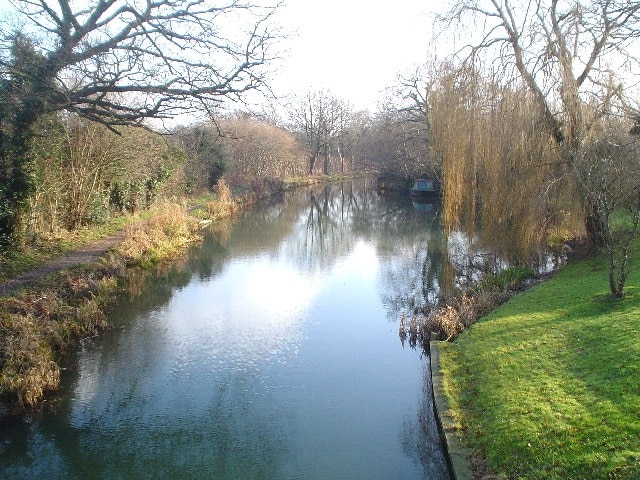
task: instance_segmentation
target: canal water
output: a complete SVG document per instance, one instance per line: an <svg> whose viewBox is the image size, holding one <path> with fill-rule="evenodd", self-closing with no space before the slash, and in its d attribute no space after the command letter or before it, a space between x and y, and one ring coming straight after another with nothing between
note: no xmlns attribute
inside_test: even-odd
<svg viewBox="0 0 640 480"><path fill-rule="evenodd" d="M161 269L153 276L132 278L129 291L111 317L114 328L98 340L85 343L73 367L65 372L63 393L48 401L43 411L0 430L0 479L174 479L441 480L448 476L433 415L428 355L403 343L398 334L398 318L414 304L434 296L438 287L442 240L435 206L412 204L408 199L379 196L364 180L331 185L287 194L283 199L251 209L210 234L181 261Z"/></svg>

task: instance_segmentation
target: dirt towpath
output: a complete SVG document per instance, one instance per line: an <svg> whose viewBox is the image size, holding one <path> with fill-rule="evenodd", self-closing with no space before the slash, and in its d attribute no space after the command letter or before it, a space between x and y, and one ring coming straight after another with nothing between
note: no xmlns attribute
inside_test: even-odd
<svg viewBox="0 0 640 480"><path fill-rule="evenodd" d="M23 287L27 286L61 270L67 269L82 264L86 264L94 262L102 255L110 249L124 240L126 234L122 231L111 236L92 243L78 250L70 252L66 254L48 261L42 265L31 270L25 272L9 280L0 283L0 296L5 296L9 295Z"/></svg>

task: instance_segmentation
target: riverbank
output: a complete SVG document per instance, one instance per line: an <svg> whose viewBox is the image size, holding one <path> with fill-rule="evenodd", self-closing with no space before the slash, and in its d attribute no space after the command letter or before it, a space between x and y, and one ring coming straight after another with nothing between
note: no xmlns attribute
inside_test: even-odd
<svg viewBox="0 0 640 480"><path fill-rule="evenodd" d="M131 219L121 234L110 236L58 259L43 264L38 268L3 283L3 295L0 299L0 416L5 417L38 405L47 393L58 389L62 365L67 357L77 349L82 340L94 337L109 326L105 314L124 290L128 269L133 268L147 268L177 255L200 238L199 230L201 223L197 218L186 213L184 205L167 202L161 202L143 215ZM209 205L221 215L225 207Z"/></svg>
<svg viewBox="0 0 640 480"><path fill-rule="evenodd" d="M187 246L201 239L200 229L230 216L239 210L247 208L262 198L282 191L344 178L340 175L288 179L270 189L234 197L224 182L218 185L214 196L210 195L184 203L160 202L150 210L136 215L116 219L106 226L71 234L27 247L4 258L0 270L0 418L38 405L47 394L58 389L62 365L84 339L92 338L108 327L105 314L126 288L128 272L131 268L147 269L181 254Z"/></svg>
<svg viewBox="0 0 640 480"><path fill-rule="evenodd" d="M53 477L96 478L127 474L127 478L170 477L184 475L185 458L190 476L218 478L253 478L266 472L272 479L295 474L310 478L424 478L448 480L433 416L427 365L421 351L402 346L390 322L395 307L389 305L387 293L405 294L405 282L388 288L389 275L418 278L422 269L413 254L440 232L432 214L416 211L407 199L379 195L369 180L310 187L257 204L205 235L204 241L174 261L143 272L136 292L124 291L109 317L114 329L83 343L80 353L72 356L61 379L62 391L46 398L41 411L4 424L6 458L0 462L0 477L37 477L44 472Z"/></svg>
<svg viewBox="0 0 640 480"><path fill-rule="evenodd" d="M508 479L636 479L640 477L640 301L640 249L637 242L631 258L634 268L628 279L625 299L614 301L608 297L605 258L595 257L574 261L560 270L555 276L512 298L449 343L438 343L439 361L447 403L447 414L451 417L450 430L455 430L469 449L476 479L489 473Z"/></svg>

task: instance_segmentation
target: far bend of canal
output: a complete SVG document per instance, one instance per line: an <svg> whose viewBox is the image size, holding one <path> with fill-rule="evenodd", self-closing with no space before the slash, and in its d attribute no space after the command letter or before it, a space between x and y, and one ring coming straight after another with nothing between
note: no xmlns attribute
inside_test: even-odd
<svg viewBox="0 0 640 480"><path fill-rule="evenodd" d="M434 295L438 280L427 272L439 270L441 239L436 209L428 205L412 205L408 199L379 196L365 181L329 185L288 194L284 198L241 213L225 230L211 233L181 261L144 280L113 313L114 328L95 342L85 344L74 367L65 372L64 391L49 402L42 412L0 429L0 479L173 479L436 480L449 479L433 414L428 356L399 340L398 317L419 297Z"/></svg>

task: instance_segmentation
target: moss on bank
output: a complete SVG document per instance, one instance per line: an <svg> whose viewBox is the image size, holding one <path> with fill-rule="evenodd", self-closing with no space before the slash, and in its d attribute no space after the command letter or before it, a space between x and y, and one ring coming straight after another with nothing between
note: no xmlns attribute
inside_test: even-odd
<svg viewBox="0 0 640 480"><path fill-rule="evenodd" d="M607 296L605 259L598 257L572 262L550 279L516 296L486 316L450 343L440 344L440 361L449 408L466 443L484 458L489 472L519 479L635 479L640 478L640 313L640 270L636 266L628 280L627 297L615 302ZM633 264L640 265L640 254L637 245L633 253Z"/></svg>

